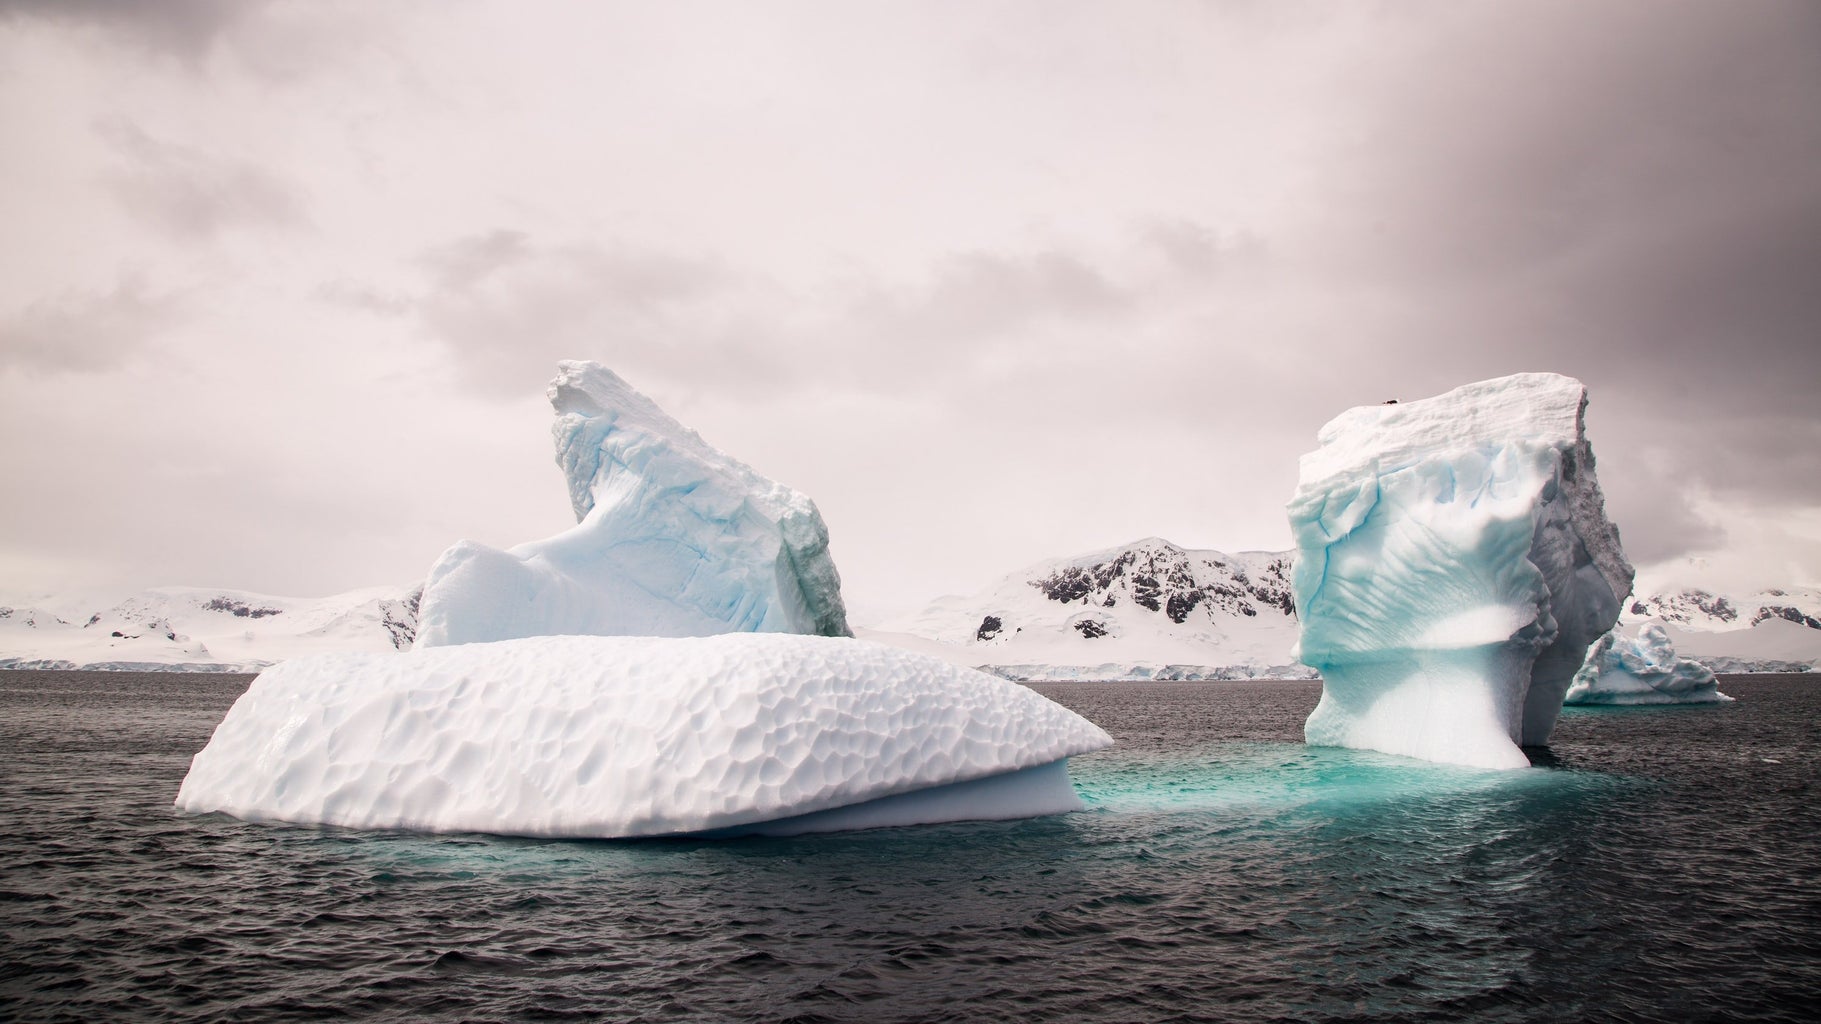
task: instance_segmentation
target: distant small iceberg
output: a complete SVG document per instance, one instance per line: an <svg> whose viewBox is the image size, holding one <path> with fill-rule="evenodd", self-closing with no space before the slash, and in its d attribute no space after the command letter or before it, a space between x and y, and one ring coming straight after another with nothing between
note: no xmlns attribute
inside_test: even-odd
<svg viewBox="0 0 1821 1024"><path fill-rule="evenodd" d="M1677 655L1665 630L1656 623L1645 624L1635 637L1624 636L1617 628L1603 635L1589 650L1581 669L1576 673L1563 702L1567 705L1649 705L1723 703L1734 699L1718 691L1715 675L1707 666Z"/></svg>

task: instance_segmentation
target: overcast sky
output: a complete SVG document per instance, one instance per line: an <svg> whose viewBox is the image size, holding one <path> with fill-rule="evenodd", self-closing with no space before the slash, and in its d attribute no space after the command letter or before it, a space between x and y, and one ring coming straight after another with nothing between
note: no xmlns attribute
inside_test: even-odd
<svg viewBox="0 0 1821 1024"><path fill-rule="evenodd" d="M551 452L544 387L558 358L599 359L718 446L817 500L859 622L984 584L1026 563L1159 535L1193 548L1288 548L1283 506L1319 425L1343 409L1526 369L1572 373L1590 386L1589 426L1610 508L1634 562L1705 565L1736 585L1821 582L1821 5L1808 0L1314 3L583 3L0 0L0 598L192 583L304 596L414 580L458 537L504 546L556 532L573 520Z"/></svg>

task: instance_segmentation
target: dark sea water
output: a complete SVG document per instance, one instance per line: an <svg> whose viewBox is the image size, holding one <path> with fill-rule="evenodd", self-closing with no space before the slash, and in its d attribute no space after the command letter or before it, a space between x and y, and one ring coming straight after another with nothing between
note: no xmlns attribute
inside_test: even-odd
<svg viewBox="0 0 1821 1024"><path fill-rule="evenodd" d="M1539 769L1486 773L1300 745L1300 725L1320 691L1317 683L1045 684L1038 689L1107 727L1119 745L1073 763L1089 812L1023 822L962 824L777 840L589 842L377 833L178 816L169 807L184 771L247 677L7 672L0 684L0 1019L34 1021L353 1019L859 1021L1817 1020L1821 1011L1821 678L1723 677L1738 703L1718 708L1568 711Z"/></svg>

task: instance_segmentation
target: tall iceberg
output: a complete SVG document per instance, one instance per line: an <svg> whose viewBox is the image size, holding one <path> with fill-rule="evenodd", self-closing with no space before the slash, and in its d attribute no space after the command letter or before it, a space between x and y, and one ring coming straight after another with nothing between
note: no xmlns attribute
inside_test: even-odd
<svg viewBox="0 0 1821 1024"><path fill-rule="evenodd" d="M1297 547L1292 589L1300 622L1299 657L1324 677L1323 696L1304 727L1308 743L1371 749L1441 762L1499 768L1529 765L1520 746L1545 744L1588 645L1614 625L1634 575L1607 517L1583 423L1588 394L1580 381L1556 374L1526 373L1466 385L1432 399L1350 409L1321 428L1318 449L1301 458L1299 485L1287 509Z"/></svg>
<svg viewBox="0 0 1821 1024"><path fill-rule="evenodd" d="M1718 691L1714 672L1702 664L1678 656L1663 626L1647 622L1634 637L1623 636L1617 628L1601 637L1588 651L1583 665L1573 678L1564 702L1570 705L1641 705L1723 703L1734 699Z"/></svg>
<svg viewBox="0 0 1821 1024"><path fill-rule="evenodd" d="M422 648L542 635L703 636L731 632L774 632L850 636L825 524L811 500L710 446L609 370L592 361L563 361L547 392L557 414L553 429L557 460L565 475L577 525L554 536L501 550L464 539L447 549L431 568L422 600L416 646Z"/></svg>
<svg viewBox="0 0 1821 1024"><path fill-rule="evenodd" d="M845 638L734 633L706 638L547 636L390 654L315 655L268 668L234 704L182 782L175 806L194 813L218 811L249 820L538 836L613 838L671 835L791 834L958 820L1026 817L1080 809L1066 770L1066 758L1111 744L1105 731L1028 688L934 658Z"/></svg>

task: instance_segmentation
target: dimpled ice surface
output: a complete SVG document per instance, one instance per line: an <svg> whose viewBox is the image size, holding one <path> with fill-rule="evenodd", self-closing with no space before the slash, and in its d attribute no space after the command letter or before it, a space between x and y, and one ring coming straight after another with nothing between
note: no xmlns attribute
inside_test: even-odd
<svg viewBox="0 0 1821 1024"><path fill-rule="evenodd" d="M175 802L180 809L239 817L359 827L577 837L628 837L711 832L780 834L969 819L1017 818L1078 809L1064 759L1112 743L1101 728L1025 687L928 657L850 639L768 634L731 634L707 638L541 637L385 655L318 655L284 662L263 672L231 709L194 761Z"/></svg>
<svg viewBox="0 0 1821 1024"><path fill-rule="evenodd" d="M1698 662L1678 656L1665 630L1657 623L1648 623L1633 637L1623 636L1617 628L1601 637L1588 652L1567 693L1565 703L1573 705L1628 705L1722 703L1733 699L1718 691L1714 672Z"/></svg>
<svg viewBox="0 0 1821 1024"><path fill-rule="evenodd" d="M1293 587L1300 624L1299 658L1324 676L1323 696L1304 728L1308 743L1380 750L1434 761L1486 767L1522 767L1530 763L1519 746L1545 744L1588 645L1613 626L1634 574L1606 517L1585 428L1586 388L1577 380L1556 374L1526 373L1468 385L1427 400L1350 409L1321 429L1319 448L1301 458L1299 486L1287 509L1297 545Z"/></svg>
<svg viewBox="0 0 1821 1024"><path fill-rule="evenodd" d="M547 392L558 416L552 430L578 525L554 536L501 550L464 539L443 552L430 571L423 596L416 645L420 648L554 634L692 636L749 631L849 636L837 571L828 550L828 532L813 502L710 446L609 370L594 362L564 361Z"/></svg>

